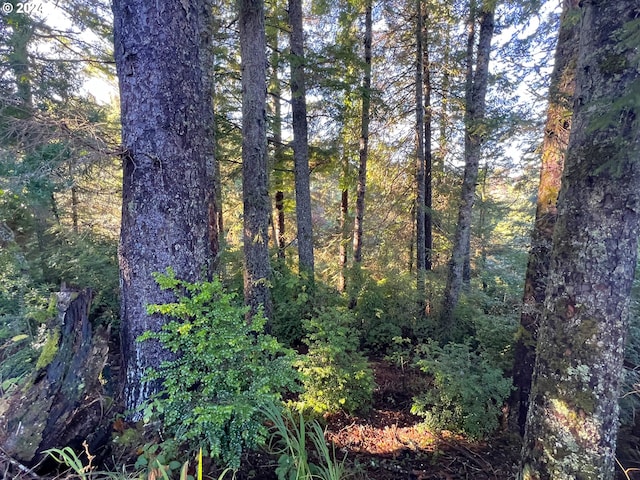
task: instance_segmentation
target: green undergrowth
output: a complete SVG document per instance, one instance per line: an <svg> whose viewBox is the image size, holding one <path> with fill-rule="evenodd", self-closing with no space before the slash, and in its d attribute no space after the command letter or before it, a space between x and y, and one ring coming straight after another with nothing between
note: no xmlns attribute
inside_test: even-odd
<svg viewBox="0 0 640 480"><path fill-rule="evenodd" d="M202 448L207 454L228 466L238 468L243 451L262 445L267 435L260 409L266 404L279 400L284 393L297 390L298 375L293 366L296 356L293 351L284 347L273 337L263 332L266 321L263 315L256 315L249 324L244 320L247 309L239 304L234 294L227 293L219 281L191 283L176 278L172 271L155 277L162 289L174 291L177 302L148 306L148 313L165 315L171 319L158 333L146 332L139 340L157 339L172 352L180 354L173 360L163 362L157 370L148 372L147 381L161 380L162 388L158 395L148 401L144 409L144 417L147 422L160 421L167 436L179 444L184 451L195 452Z"/></svg>

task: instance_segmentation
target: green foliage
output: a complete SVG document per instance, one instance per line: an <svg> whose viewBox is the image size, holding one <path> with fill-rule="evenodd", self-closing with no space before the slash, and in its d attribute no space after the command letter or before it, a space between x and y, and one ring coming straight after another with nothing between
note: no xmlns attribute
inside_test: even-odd
<svg viewBox="0 0 640 480"><path fill-rule="evenodd" d="M90 465L85 466L83 462L72 448L68 447L60 448L53 448L45 451L44 453L50 456L57 462L66 466L73 471L74 474L81 480L89 480L91 477L90 472L91 468Z"/></svg>
<svg viewBox="0 0 640 480"><path fill-rule="evenodd" d="M36 370L42 369L50 364L53 360L58 350L58 346L60 334L60 329L56 327L47 336L47 338L41 350L40 355L36 363Z"/></svg>
<svg viewBox="0 0 640 480"><path fill-rule="evenodd" d="M433 387L420 396L415 398L411 412L423 416L427 427L436 430L445 429L466 434L472 438L482 438L496 429L503 404L511 390L511 380L504 377L501 370L489 364L485 358L474 351L466 344L450 343L441 348L434 342L428 342L418 348L416 365L425 372L433 376Z"/></svg>
<svg viewBox="0 0 640 480"><path fill-rule="evenodd" d="M474 342L477 346L477 350L488 363L506 373L511 371L513 363L513 349L515 336L519 326L519 317L515 314L509 315L479 315L474 318Z"/></svg>
<svg viewBox="0 0 640 480"><path fill-rule="evenodd" d="M359 336L355 326L355 319L351 311L344 308L336 307L323 309L317 316L305 322L307 337L305 341L309 347L308 354L299 361L298 365L303 377L304 391L300 397L300 406L316 413L336 412L342 410L348 412L367 411L370 407L374 384L373 375L366 358L359 350Z"/></svg>
<svg viewBox="0 0 640 480"><path fill-rule="evenodd" d="M316 420L306 421L301 412L294 413L289 409L283 409L274 403L265 406L262 411L271 424L269 431L269 450L278 456L278 466L275 470L279 480L309 480L313 479L326 480L338 480L345 477L345 469L346 453L341 461L336 460L335 448L329 449L326 442L324 432ZM307 450L310 439L318 458L318 463L311 463Z"/></svg>
<svg viewBox="0 0 640 480"><path fill-rule="evenodd" d="M356 300L356 304L354 309L359 328L362 333L363 347L375 353L384 353L395 337L402 336L408 336L414 330L418 305L415 289L415 279L408 275L376 280L370 277L361 279L360 283L353 283L351 289Z"/></svg>
<svg viewBox="0 0 640 480"><path fill-rule="evenodd" d="M332 289L322 282L310 282L305 272L298 273L293 271L283 262L279 261L274 265L272 295L274 307L274 317L272 321L272 330L277 339L290 347L299 347L305 335L305 329L303 324L317 314L319 306L326 307L332 307L343 303L343 299Z"/></svg>
<svg viewBox="0 0 640 480"><path fill-rule="evenodd" d="M272 323L273 334L283 343L293 347L301 344L304 335L303 320L313 317L314 309L312 299L313 293L308 281L291 271L282 262L275 265L273 276L273 284L272 293L274 317Z"/></svg>
<svg viewBox="0 0 640 480"><path fill-rule="evenodd" d="M147 404L145 410L146 420L156 415L162 422L165 430L192 452L204 447L212 457L221 459L227 466L238 467L243 449L257 446L263 442L266 433L259 409L268 402L276 401L283 392L296 389L297 374L292 366L295 356L293 352L282 347L275 338L263 332L266 319L262 316L255 316L250 325L243 319L247 309L238 305L234 295L226 293L219 281L191 283L177 279L170 269L166 275L156 274L156 280L162 289L174 291L178 300L174 303L148 306L148 313L165 315L174 319L163 326L161 332L147 332L141 336L140 341L156 339L177 356L173 361L164 361L158 370L149 372L147 381L162 380L162 392Z"/></svg>

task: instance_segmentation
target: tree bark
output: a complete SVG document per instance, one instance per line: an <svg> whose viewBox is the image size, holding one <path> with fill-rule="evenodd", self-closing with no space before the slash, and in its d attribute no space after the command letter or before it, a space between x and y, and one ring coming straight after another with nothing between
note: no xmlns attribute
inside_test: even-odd
<svg viewBox="0 0 640 480"><path fill-rule="evenodd" d="M314 264L313 231L312 224L308 143L308 133L305 78L304 69L304 41L302 5L302 0L289 0L290 45L291 55L291 82L293 126L294 137L293 142L296 201L297 231L299 266L301 272L306 272L312 282L314 275Z"/></svg>
<svg viewBox="0 0 640 480"><path fill-rule="evenodd" d="M432 91L431 80L431 69L429 51L429 14L428 9L425 9L422 24L423 29L422 42L423 60L422 64L423 68L423 86L424 108L424 156L425 160L424 191L425 195L424 200L424 228L425 232L424 239L424 269L429 272L432 268L433 230L432 223L432 199L433 195L432 184L432 169L433 165L432 144L431 138L432 134L432 116L431 95Z"/></svg>
<svg viewBox="0 0 640 480"><path fill-rule="evenodd" d="M634 96L640 77L636 43L631 40L636 33L640 9L636 0L613 2L593 0L582 2L582 10L573 121L558 204L558 215L553 238L553 247L543 316L540 327L530 406L526 425L520 479L558 479L609 480L614 478L615 450L618 425L618 401L628 316L629 297L635 271L640 223L640 136L639 105Z"/></svg>
<svg viewBox="0 0 640 480"><path fill-rule="evenodd" d="M106 362L109 349L109 332L100 326L94 332L88 318L92 295L90 290L77 291L66 291L57 293L57 315L50 321L48 330L50 338L45 347L51 358L44 353L38 363L45 362L32 376L29 386L17 390L3 399L0 419L0 443L2 452L24 464L31 466L39 462L44 456L44 450L56 447L69 446L77 451L81 450L82 442L87 441L92 453L107 441L112 427L105 420L102 400L105 394L100 377Z"/></svg>
<svg viewBox="0 0 640 480"><path fill-rule="evenodd" d="M510 401L511 408L510 421L523 436L529 402L532 375L535 362L535 347L539 322L542 313L549 268L553 233L557 215L557 199L560 188L565 155L571 127L572 106L575 87L575 71L578 50L579 24L575 19L579 13L577 0L564 0L558 40L556 48L554 68L550 81L549 103L542 150L542 156L535 222L532 236L525 281L519 336L515 346L513 378L515 388Z"/></svg>
<svg viewBox="0 0 640 480"><path fill-rule="evenodd" d="M250 308L246 319L250 320L262 307L267 318L271 317L272 307L269 287L270 269L270 261L268 247L268 233L271 204L269 198L267 172L268 162L266 128L266 48L264 0L241 0L239 6L240 41L242 64L242 148L243 170L244 228L244 288L245 302Z"/></svg>
<svg viewBox="0 0 640 480"><path fill-rule="evenodd" d="M285 259L285 248L286 244L285 231L285 225L283 171L285 167L284 148L282 136L282 109L281 102L282 92L281 81L279 75L280 61L279 29L278 26L267 29L267 41L271 47L270 64L269 92L271 97L271 103L273 146L273 153L271 183L275 192L274 198L276 215L273 222L274 234L274 240L277 252L277 258L281 260ZM278 15L274 10L272 16Z"/></svg>
<svg viewBox="0 0 640 480"><path fill-rule="evenodd" d="M424 63L424 25L423 0L416 0L416 27L415 31L416 41L415 99L416 117L415 131L416 137L416 182L417 186L416 203L416 260L417 290L421 311L424 307L426 266L426 217L425 213L426 197L426 192L425 133L424 75L425 70Z"/></svg>
<svg viewBox="0 0 640 480"><path fill-rule="evenodd" d="M478 46L475 62L476 66L472 82L467 75L465 125L465 166L457 224L454 239L442 310L442 328L449 330L454 319L454 312L458 302L464 279L463 274L465 261L469 254L472 213L475 196L475 189L478 177L480 156L485 134L485 128L483 124L485 115L485 100L488 84L488 71L494 25L496 2L488 1L482 8L480 14L480 28Z"/></svg>
<svg viewBox="0 0 640 480"><path fill-rule="evenodd" d="M206 1L162 3L139 0L113 0L115 56L120 89L123 155L123 206L119 258L121 282L121 326L125 405L135 420L142 415L137 409L157 390L158 384L141 381L146 369L158 367L170 355L158 342L150 341L140 343L135 340L146 330L158 331L165 321L161 315L146 315L146 305L171 301L171 294L160 291L152 275L171 266L179 277L193 282L208 277L211 259L209 228L209 210L211 190L208 168L213 156L213 117L207 60L210 36L210 10Z"/></svg>
<svg viewBox="0 0 640 480"><path fill-rule="evenodd" d="M371 0L367 0L365 7L364 63L364 72L362 90L362 100L361 129L359 149L359 163L358 180L356 192L356 202L353 241L353 262L359 265L362 261L363 223L364 218L367 175L367 165L369 149L369 134L371 91L372 53L372 4Z"/></svg>

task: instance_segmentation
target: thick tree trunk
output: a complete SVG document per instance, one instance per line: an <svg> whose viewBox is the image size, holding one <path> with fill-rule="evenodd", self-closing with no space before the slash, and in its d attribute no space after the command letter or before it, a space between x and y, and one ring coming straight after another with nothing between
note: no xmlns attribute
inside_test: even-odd
<svg viewBox="0 0 640 480"><path fill-rule="evenodd" d="M291 80L293 127L294 138L293 142L296 200L297 230L299 265L301 272L306 272L312 281L314 274L314 260L313 237L310 186L310 177L308 153L308 133L305 78L304 69L304 41L302 5L302 0L289 0L290 48L292 57L291 62Z"/></svg>
<svg viewBox="0 0 640 480"><path fill-rule="evenodd" d="M570 133L579 33L579 24L575 20L578 10L578 0L564 0L554 66L550 82L549 103L542 152L542 157L535 223L533 230L526 275L519 336L515 347L513 377L515 388L510 402L511 408L510 421L523 435L528 407L531 381L535 360L535 347L539 322L542 314L551 254L552 240L557 214L556 204L560 188L565 155Z"/></svg>
<svg viewBox="0 0 640 480"><path fill-rule="evenodd" d="M122 297L121 325L125 404L136 420L141 414L135 410L157 389L157 385L143 382L142 378L148 368L158 367L170 355L158 342L150 341L139 343L136 339L146 330L159 330L166 320L160 315L146 315L146 305L171 301L171 294L160 291L151 274L172 267L178 277L193 281L208 277L211 259L209 228L209 211L211 188L208 168L213 156L213 117L207 61L210 35L209 28L210 9L205 1L160 3L141 0L113 0L115 56L120 88L123 154L123 202L121 236L119 255Z"/></svg>
<svg viewBox="0 0 640 480"><path fill-rule="evenodd" d="M454 312L458 302L464 279L464 266L469 253L472 213L475 196L475 189L478 177L480 157L484 134L485 100L488 84L488 70L494 26L495 2L488 2L482 8L480 15L480 28L475 72L471 86L467 85L467 101L465 117L465 166L459 210L450 263L442 310L443 328L449 329L454 317Z"/></svg>
<svg viewBox="0 0 640 480"><path fill-rule="evenodd" d="M361 128L359 150L359 163L358 180L356 192L356 202L353 241L353 261L358 265L362 262L363 225L364 217L367 176L367 166L369 150L369 128L370 118L372 59L372 0L367 0L365 7L364 63L364 73L362 91L362 101Z"/></svg>
<svg viewBox="0 0 640 480"><path fill-rule="evenodd" d="M49 339L46 343L39 361L41 365L26 386L15 391L0 402L0 444L2 452L23 464L31 466L43 459L43 451L50 448L69 446L81 452L83 440L88 442L91 453L95 453L97 447L106 444L112 427L104 415L104 387L101 381L101 374L107 360L109 332L101 327L93 331L88 315L92 297L91 290L77 291L65 291L57 294L57 315L51 321L48 329Z"/></svg>
<svg viewBox="0 0 640 480"><path fill-rule="evenodd" d="M271 205L268 192L267 168L268 164L266 128L266 48L264 8L264 0L241 0L239 16L242 66L242 98L243 112L242 125L243 129L242 142L243 172L244 224L244 286L245 302L250 308L247 317L249 321L262 307L266 316L270 319L272 307L269 287L270 265L268 246L268 238L269 220Z"/></svg>
<svg viewBox="0 0 640 480"><path fill-rule="evenodd" d="M618 402L627 324L630 291L634 276L640 226L640 111L633 94L640 80L640 68L637 61L637 46L632 40L640 10L636 0L617 1L583 0L573 121L558 204L558 215L553 238L553 250L543 317L540 327L530 406L526 425L520 479L536 480L579 478L585 480L609 480L614 478L615 450L618 425Z"/></svg>

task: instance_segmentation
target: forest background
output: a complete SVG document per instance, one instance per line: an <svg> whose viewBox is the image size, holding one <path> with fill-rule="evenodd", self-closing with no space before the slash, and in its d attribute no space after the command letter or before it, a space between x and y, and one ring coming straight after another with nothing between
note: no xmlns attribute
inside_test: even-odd
<svg viewBox="0 0 640 480"><path fill-rule="evenodd" d="M269 249L271 310L266 312L272 334L284 345L309 353L299 371L320 373L325 385L318 385L318 377L308 377L300 402L319 413L341 409L356 411L369 407L373 384L364 356L412 363L441 382L428 391L417 393L413 408L434 430L449 429L480 439L497 429L502 407L509 400L515 345L526 333L520 325L525 277L534 221L550 78L560 19L559 2L521 1L492 3L495 12L483 116L470 123L468 118L474 72L481 71L478 46L483 10L473 1L430 0L416 3L388 0L380 3L315 1L303 4L310 208L313 230L311 271L305 271L297 220L292 80L296 59L289 46L290 25L282 2L266 2L268 109ZM93 325L108 325L117 339L120 317L117 249L122 205L122 180L119 100L111 87L115 78L110 5L76 0L60 4L8 2L2 17L0 152L0 326L2 394L14 392L36 371L46 367L59 339L51 321L52 295L63 283L95 291L91 314ZM213 71L215 127L215 202L219 206L216 272L226 290L244 298L241 62L236 5L213 1ZM476 137L481 150L473 192L469 243L459 298L451 304L451 259L460 222L469 136ZM634 424L639 340L635 314L631 316L622 421ZM217 446L226 463L234 465L233 445ZM329 346L338 352L328 364L322 351ZM464 372L462 383L452 383L453 371ZM102 85L87 81L95 76L105 79Z"/></svg>

